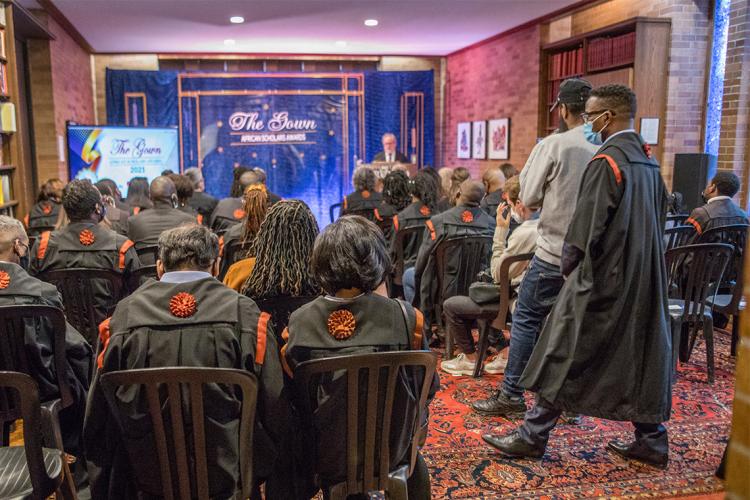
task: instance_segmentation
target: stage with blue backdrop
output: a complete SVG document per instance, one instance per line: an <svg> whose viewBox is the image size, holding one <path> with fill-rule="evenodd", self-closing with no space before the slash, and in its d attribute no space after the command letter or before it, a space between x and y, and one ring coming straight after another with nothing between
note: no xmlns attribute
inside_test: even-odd
<svg viewBox="0 0 750 500"><path fill-rule="evenodd" d="M399 150L421 166L434 164L434 135L433 72L277 73L190 73L166 71L107 70L107 118L110 125L178 127L181 153L180 168L201 167L206 181L206 191L219 199L228 196L235 166L263 167L268 175L267 188L285 198L298 198L308 203L322 226L328 223L328 207L351 191L351 173L359 158L369 163L381 149L381 137L386 132L393 132L399 140Z"/></svg>

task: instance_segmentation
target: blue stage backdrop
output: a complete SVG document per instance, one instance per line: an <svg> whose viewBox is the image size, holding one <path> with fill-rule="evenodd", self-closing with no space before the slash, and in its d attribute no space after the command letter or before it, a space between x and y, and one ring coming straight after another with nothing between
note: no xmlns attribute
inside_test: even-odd
<svg viewBox="0 0 750 500"><path fill-rule="evenodd" d="M179 126L182 169L200 165L205 176L207 192L219 198L228 196L235 166L259 166L267 171L269 189L285 198L299 198L308 203L322 226L329 222L328 208L352 190L350 180L356 157L370 161L381 149L380 140L383 133L391 131L399 138L399 149L422 165L432 165L434 160L433 72L291 73L181 73L170 71L107 70L107 115L109 125L156 126Z"/></svg>

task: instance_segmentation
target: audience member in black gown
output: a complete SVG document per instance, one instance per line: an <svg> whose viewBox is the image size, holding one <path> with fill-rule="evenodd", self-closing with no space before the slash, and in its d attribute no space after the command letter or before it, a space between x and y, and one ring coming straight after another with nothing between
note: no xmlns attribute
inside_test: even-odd
<svg viewBox="0 0 750 500"><path fill-rule="evenodd" d="M200 169L196 167L185 169L184 174L191 181L193 188L193 196L188 200L188 204L194 208L199 214L203 216L203 222L205 226L209 224L211 215L216 207L218 200L212 196L205 192L205 183L203 175Z"/></svg>
<svg viewBox="0 0 750 500"><path fill-rule="evenodd" d="M127 236L127 221L130 215L130 207L120 201L118 207L119 192L116 188L116 184L108 179L105 179L93 184L98 189L102 196L102 200L106 208L104 218L100 224L105 227L112 230L122 235Z"/></svg>
<svg viewBox="0 0 750 500"><path fill-rule="evenodd" d="M282 199L281 197L274 193L269 190L267 184L267 175L264 169L259 167L255 167L257 168L253 168L253 172L258 176L258 182L262 183L266 188L268 192L269 204L273 205Z"/></svg>
<svg viewBox="0 0 750 500"><path fill-rule="evenodd" d="M485 187L486 194L480 205L491 217L496 218L498 206L503 202L503 187L505 178L499 167L489 167L484 173L482 177L482 181Z"/></svg>
<svg viewBox="0 0 750 500"><path fill-rule="evenodd" d="M30 251L28 238L21 223L9 217L0 215L0 306L25 305L45 305L63 309L62 300L55 286L41 281L29 275L23 267L27 263ZM66 323L65 350L67 376L72 394L73 404L59 413L63 443L66 452L79 460L72 467L78 488L85 487L86 476L81 434L91 370L92 350L88 342L70 325ZM52 354L53 338L57 333L47 321L27 322L26 333L26 353L29 358L31 374L38 384L40 401L45 402L60 397L59 393Z"/></svg>
<svg viewBox="0 0 750 500"><path fill-rule="evenodd" d="M193 191L192 182L187 177L183 175L172 173L167 176L175 185L178 202L177 203L177 209L195 218L199 224L204 224L203 216L194 208L188 203L194 194Z"/></svg>
<svg viewBox="0 0 750 500"><path fill-rule="evenodd" d="M232 193L230 197L220 200L211 216L210 223L210 227L215 231L220 233L224 232L234 225L239 224L246 216L243 206L243 196L246 188L251 185L259 183L259 176L251 170L239 166L235 171L236 173L243 169L241 174L232 187Z"/></svg>
<svg viewBox="0 0 750 500"><path fill-rule="evenodd" d="M375 220L374 210L380 207L383 199L382 194L376 191L376 176L372 168L361 166L355 169L352 178L352 183L355 191L344 198L341 210L341 215L354 214L361 215L370 220Z"/></svg>
<svg viewBox="0 0 750 500"><path fill-rule="evenodd" d="M387 241L391 241L393 236L393 220L397 213L410 204L411 200L411 196L409 188L409 179L406 173L401 170L392 170L383 180L383 192L382 190L383 201L379 207L374 212L375 222L383 231Z"/></svg>
<svg viewBox="0 0 750 500"><path fill-rule="evenodd" d="M38 194L37 201L31 208L24 221L27 229L30 236L36 236L45 231L53 229L58 229L65 224L65 215L61 205L62 193L64 183L59 179L48 179L42 186Z"/></svg>
<svg viewBox="0 0 750 500"><path fill-rule="evenodd" d="M268 321L268 315L261 312L253 301L227 288L215 279L218 269L219 238L206 227L195 224L166 231L159 239L158 281L150 280L118 305L112 317L100 326L100 340L105 347L98 359L98 369L92 385L84 428L85 443L94 499L136 499L135 479L150 486L150 493L161 493L157 452L153 445L150 418L144 412L146 392L133 387L116 395L119 411L114 415L105 399L100 380L101 374L121 370L173 366L245 369L258 377L259 389L254 442L254 479L259 483L266 480L266 499L301 498L293 491L296 475L289 475L290 412L283 386L283 377L276 338ZM217 385L203 388L208 401L220 401L224 404L206 404L206 441L210 498L233 498L239 485L237 430L240 403L234 392Z"/></svg>
<svg viewBox="0 0 750 500"><path fill-rule="evenodd" d="M252 270L252 264L248 263L240 264L244 260L254 257L253 244L262 223L266 216L269 206L268 194L266 188L263 184L258 183L247 186L243 198L243 210L245 214L243 221L230 227L220 239L222 262L221 272L219 277L224 280L225 284L238 291ZM234 255L232 263L228 259L228 248L238 242L240 243L240 247ZM234 267L231 276L227 272L230 266ZM239 265L233 266L235 262ZM229 279L225 279L228 275Z"/></svg>
<svg viewBox="0 0 750 500"><path fill-rule="evenodd" d="M436 207L438 211L442 211L446 210L450 208L450 204L447 199L447 192L443 188L441 175L433 168L429 167L425 167L419 171L424 173L431 177L434 181L437 187L437 194L438 192ZM451 171L448 168L447 171Z"/></svg>
<svg viewBox="0 0 750 500"><path fill-rule="evenodd" d="M308 206L300 200L283 200L271 207L262 223L254 244L255 262L251 274L242 287L242 293L256 301L264 312L270 313L275 332L282 332L288 322L289 315L302 304L312 300L320 294L320 288L313 279L310 270L310 260L315 239L319 232L316 220Z"/></svg>
<svg viewBox="0 0 750 500"><path fill-rule="evenodd" d="M451 206L455 206L457 202L457 194L463 182L471 178L469 170L464 167L458 167L453 169L451 176L450 185L447 195L447 200Z"/></svg>
<svg viewBox="0 0 750 500"><path fill-rule="evenodd" d="M345 216L328 226L317 239L312 255L312 270L314 278L321 284L326 294L303 306L291 315L286 335L289 341L282 351L283 361L288 374L293 377L295 368L304 361L345 355L390 351L420 350L426 348L422 335L422 314L407 303L387 297L384 280L390 266L390 260L382 232L374 224L359 216ZM334 483L345 480L347 467L345 441L341 435L348 427L346 406L340 382L334 379L323 384L319 391L320 396L316 413L322 416L316 423L321 438L316 451L310 450L305 455L317 457L316 469ZM422 457L418 455L415 469L408 481L408 498L413 499L427 499L431 496L429 473ZM391 439L392 464L406 463L410 460L409 451L410 442L395 442ZM397 390L418 394L418 380L409 372L400 379ZM395 420L401 422L416 418L413 412L406 410L399 416L396 409ZM437 375L432 387L432 396L438 390ZM421 423L415 421L414 425L427 426L427 420Z"/></svg>
<svg viewBox="0 0 750 500"><path fill-rule="evenodd" d="M149 184L147 178L143 177L134 177L128 183L128 193L125 201L130 208L132 215L136 215L142 211L148 209L153 208L153 204L150 198L149 189Z"/></svg>
<svg viewBox="0 0 750 500"><path fill-rule="evenodd" d="M740 189L741 184L739 178L732 172L721 171L716 173L702 193L702 197L706 201L705 205L695 208L685 223L693 226L695 231L691 239L695 243L705 231L716 227L739 224L749 224L747 215L732 199Z"/></svg>
<svg viewBox="0 0 750 500"><path fill-rule="evenodd" d="M131 211L129 205L123 201L122 194L117 185L114 181L108 178L104 178L99 180L94 184L102 194L112 196L116 208L127 212Z"/></svg>

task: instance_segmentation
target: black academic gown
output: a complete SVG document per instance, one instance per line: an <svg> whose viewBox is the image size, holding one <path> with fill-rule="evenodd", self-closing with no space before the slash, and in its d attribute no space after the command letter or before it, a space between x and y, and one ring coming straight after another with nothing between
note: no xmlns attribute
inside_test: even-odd
<svg viewBox="0 0 750 500"><path fill-rule="evenodd" d="M45 231L55 227L61 219L63 210L61 204L53 200L46 200L35 203L24 220L29 236L35 236Z"/></svg>
<svg viewBox="0 0 750 500"><path fill-rule="evenodd" d="M231 227L241 222L244 218L246 214L243 207L242 198L226 198L219 201L211 216L210 223L211 229L215 231L225 231Z"/></svg>
<svg viewBox="0 0 750 500"><path fill-rule="evenodd" d="M169 366L247 369L258 377L259 389L254 438L254 476L257 481L266 481L266 496L269 500L300 498L294 494L295 477L287 477L289 455L290 411L283 385L283 375L275 336L268 325L268 316L262 315L253 301L227 288L214 278L176 284L148 280L137 292L120 302L112 318L99 329L106 349L99 357L99 367L90 392L84 431L93 499L135 499L134 477L151 478L150 489L160 496L158 457L150 439L150 418L139 409L146 407L145 394L138 391L119 392L117 400L124 410L117 416L111 414L99 382L101 374L119 370ZM239 481L239 472L236 467L237 444L233 438L237 432L239 402L234 394L217 387L204 387L205 398L221 403L205 405L210 498L231 498ZM196 303L191 316L179 317L172 313L172 300L180 293L190 294Z"/></svg>
<svg viewBox="0 0 750 500"><path fill-rule="evenodd" d="M569 275L547 320L520 383L554 407L600 418L647 423L660 423L670 418L673 376L676 362L668 317L667 286L663 239L668 197L657 163L646 156L644 143L637 133L629 132L612 137L597 153L584 172L574 216L565 239L562 266L578 264Z"/></svg>
<svg viewBox="0 0 750 500"><path fill-rule="evenodd" d="M198 222L196 216L185 213L176 208L169 206L158 206L138 213L128 218L128 236L135 244L136 249L140 249L144 247L157 245L159 236L164 231L188 224L194 224ZM145 265L152 265L156 263L144 259L142 263Z"/></svg>
<svg viewBox="0 0 750 500"><path fill-rule="evenodd" d="M487 213L478 206L474 207L460 205L436 215L425 223L425 231L418 254L415 267L415 293L414 303L419 305L428 325L434 322L435 308L440 292L438 288L437 265L435 250L442 241L457 236L486 236L493 237L496 223ZM443 296L452 296L456 294L456 280L449 275L444 285ZM458 255L447 256L448 262L448 269L460 270ZM491 252L491 242L484 262L481 263L481 270L489 267Z"/></svg>
<svg viewBox="0 0 750 500"><path fill-rule="evenodd" d="M416 227L424 228L426 222L433 214L430 208L421 201L416 201L406 207L393 218L393 226L394 232L392 240L391 251L392 260L394 259L396 250L394 245L399 231ZM403 245L404 268L413 267L416 261L418 252L423 238L423 232L405 238Z"/></svg>
<svg viewBox="0 0 750 500"><path fill-rule="evenodd" d="M285 336L289 339L282 352L288 374L293 377L293 372L299 364L305 361L347 355L394 351L422 350L427 348L422 336L422 314L404 302L370 293L351 299L337 299L329 297L319 297L292 313ZM347 428L346 395L346 385L340 377L333 376L320 384L315 426L320 436L317 450L306 450L304 456L318 458L317 470L333 483L346 480L346 442L341 435ZM342 310L350 312L354 320L354 329L348 338L336 339L329 331L328 325L333 313ZM412 426L404 426L405 434L391 438L391 466L407 462ZM406 373L396 391L405 391L404 398L413 398L419 395L419 378L412 373ZM394 408L394 422L415 421L414 408ZM433 384L430 397L434 396L440 384L436 374Z"/></svg>
<svg viewBox="0 0 750 500"><path fill-rule="evenodd" d="M195 191L188 201L188 205L195 209L199 214L203 216L203 224L209 225L211 216L218 203L218 200L212 196L202 191Z"/></svg>
<svg viewBox="0 0 750 500"><path fill-rule="evenodd" d="M79 268L100 269L111 270L122 275L126 294L135 290L139 285L137 272L140 268L140 262L132 242L122 235L92 222L75 222L58 231L48 232L42 234L31 250L29 272L35 276L44 277L45 272L64 269ZM97 280L92 282L96 308L94 312L97 322L101 322L112 313L119 297L114 296L109 281ZM92 345L96 345L96 338L86 338Z"/></svg>
<svg viewBox="0 0 750 500"><path fill-rule="evenodd" d="M61 412L60 417L62 437L65 451L82 459L83 455L83 444L81 438L82 424L90 381L91 365L93 355L91 347L81 334L66 322L65 343L65 354L67 362L67 378L72 394L73 404ZM32 375L39 387L40 402L45 402L59 397L52 348L55 332L47 321L37 321L35 325L29 323L26 330L26 351L31 361ZM63 309L61 298L56 288L31 276L22 268L15 264L0 261L0 272L7 273L8 285L4 288L0 288L0 306L27 305L46 305Z"/></svg>
<svg viewBox="0 0 750 500"><path fill-rule="evenodd" d="M482 200L480 206L492 217L496 219L497 211L498 207L503 201L503 192L501 188L495 191L486 195Z"/></svg>
<svg viewBox="0 0 750 500"><path fill-rule="evenodd" d="M730 199L716 200L694 209L685 223L693 226L695 230L695 234L691 237L690 242L697 243L703 233L713 228L727 225L748 224L748 218L746 213L741 209Z"/></svg>
<svg viewBox="0 0 750 500"><path fill-rule="evenodd" d="M375 191L363 190L361 191L356 191L346 196L343 201L341 211L341 215L355 214L363 216L373 221L375 221L374 210L380 207L383 202L382 194Z"/></svg>

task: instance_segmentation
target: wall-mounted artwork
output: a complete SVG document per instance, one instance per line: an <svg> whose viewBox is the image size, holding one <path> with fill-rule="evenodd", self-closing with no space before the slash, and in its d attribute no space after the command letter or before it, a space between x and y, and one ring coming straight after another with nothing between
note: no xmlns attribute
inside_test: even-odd
<svg viewBox="0 0 750 500"><path fill-rule="evenodd" d="M488 158L493 159L506 160L509 158L510 138L510 119L508 118L489 120L489 145Z"/></svg>
<svg viewBox="0 0 750 500"><path fill-rule="evenodd" d="M487 131L487 121L476 121L472 123L472 158L477 159L486 159Z"/></svg>
<svg viewBox="0 0 750 500"><path fill-rule="evenodd" d="M471 122L459 122L457 129L457 158L462 159L467 159L471 158L472 149L471 136Z"/></svg>

